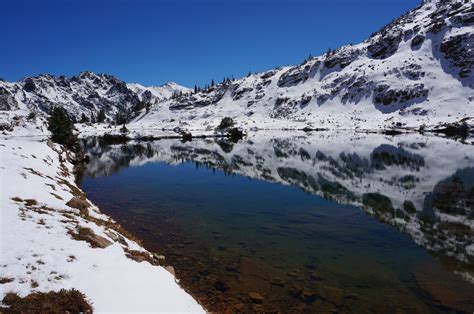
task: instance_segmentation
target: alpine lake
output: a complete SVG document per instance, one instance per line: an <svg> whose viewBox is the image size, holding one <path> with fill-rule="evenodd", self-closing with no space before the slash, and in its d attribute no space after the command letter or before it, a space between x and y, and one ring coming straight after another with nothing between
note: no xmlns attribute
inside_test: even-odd
<svg viewBox="0 0 474 314"><path fill-rule="evenodd" d="M83 139L83 145L91 160L78 180L87 197L143 243L148 250L166 256L165 264L173 266L181 286L192 295L209 311L231 313L473 313L474 306L474 145L463 141L418 134L407 134L396 136L342 132L256 132L235 143L223 138L194 139L187 142L171 139L109 143L100 138Z"/></svg>

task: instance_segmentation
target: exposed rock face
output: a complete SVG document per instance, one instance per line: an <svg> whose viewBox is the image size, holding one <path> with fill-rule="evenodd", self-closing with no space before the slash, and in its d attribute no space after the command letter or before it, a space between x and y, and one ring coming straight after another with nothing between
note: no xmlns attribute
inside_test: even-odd
<svg viewBox="0 0 474 314"><path fill-rule="evenodd" d="M361 51L357 49L344 49L340 51L335 51L334 53L328 54L327 53L326 58L324 61L324 65L325 67L330 69L339 66L341 70L342 69L349 65L359 57L361 53Z"/></svg>
<svg viewBox="0 0 474 314"><path fill-rule="evenodd" d="M367 47L369 54L370 58L381 59L385 59L391 56L397 52L399 44L402 40L402 32L399 30L391 32L383 32Z"/></svg>
<svg viewBox="0 0 474 314"><path fill-rule="evenodd" d="M411 40L411 48L412 50L416 50L420 48L420 47L423 43L425 40L425 36L418 34Z"/></svg>
<svg viewBox="0 0 474 314"><path fill-rule="evenodd" d="M13 110L18 108L18 104L15 98L5 89L0 87L0 111L8 111Z"/></svg>
<svg viewBox="0 0 474 314"><path fill-rule="evenodd" d="M454 36L444 39L440 46L440 50L450 62L451 65L457 68L458 74L461 78L466 78L470 77L471 72L474 66L474 32L469 34L465 34Z"/></svg>
<svg viewBox="0 0 474 314"><path fill-rule="evenodd" d="M318 61L309 63L300 66L292 68L282 74L279 79L277 83L278 87L284 87L293 86L304 82L308 79L314 77L314 76L319 68L321 62Z"/></svg>
<svg viewBox="0 0 474 314"><path fill-rule="evenodd" d="M407 86L403 89L392 89L387 85L381 85L377 86L374 92L374 104L382 104L386 106L395 103L403 104L408 102L412 100L424 100L428 95L428 91L421 82L410 86Z"/></svg>

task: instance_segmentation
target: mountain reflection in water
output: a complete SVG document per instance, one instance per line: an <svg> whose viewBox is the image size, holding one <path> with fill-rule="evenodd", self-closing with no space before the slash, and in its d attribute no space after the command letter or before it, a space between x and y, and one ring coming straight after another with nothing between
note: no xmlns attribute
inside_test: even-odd
<svg viewBox="0 0 474 314"><path fill-rule="evenodd" d="M236 143L221 139L204 139L184 143L174 140L164 140L152 142L129 142L125 144L109 145L96 138L85 139L83 144L91 159L84 173L85 179L109 176L125 168L160 162L173 165L192 161L197 168L202 167L221 170L226 174L233 174L285 185L295 186L309 193L342 205L355 205L382 222L395 226L397 230L408 235L440 261L444 268L464 278L466 285L473 281L474 267L473 209L474 205L474 146L438 137L427 137L417 134L409 134L395 137L373 134L333 133L322 133L290 135L286 133L274 134L257 133ZM438 308L471 310L472 304L465 304L456 309L455 301L438 300ZM417 272L416 282L421 285L429 280L423 277L427 269ZM253 262L244 260L244 268L258 268ZM436 289L425 284L425 289L428 294ZM100 205L103 198L97 199L90 197ZM88 193L88 181L84 187ZM437 271L435 265L431 271Z"/></svg>

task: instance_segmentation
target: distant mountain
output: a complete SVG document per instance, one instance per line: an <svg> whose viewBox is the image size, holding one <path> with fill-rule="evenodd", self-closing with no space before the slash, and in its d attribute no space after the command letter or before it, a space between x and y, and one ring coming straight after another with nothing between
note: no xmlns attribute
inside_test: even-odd
<svg viewBox="0 0 474 314"><path fill-rule="evenodd" d="M30 111L44 113L54 106L61 105L79 122L83 114L88 118L93 118L103 109L109 121L116 121L118 116L140 129L156 127L170 129L177 127L213 131L223 117L232 117L241 128L291 129L300 128L377 129L395 127L418 128L424 125L429 127L452 122L474 122L474 10L471 0L425 0L416 8L393 21L361 43L331 50L321 56L309 58L299 65L283 67L251 75L237 80L229 79L196 92L171 82L160 87L145 87L139 84L128 84L110 75L85 72L73 77L42 75L11 83L0 81L0 109L2 118L21 115L27 116Z"/></svg>
<svg viewBox="0 0 474 314"><path fill-rule="evenodd" d="M160 86L155 86L145 87L142 85L134 83L127 84L127 87L138 95L139 99L146 102L154 104L171 98L176 93L190 93L192 89L179 85L174 82L169 82L165 84Z"/></svg>
<svg viewBox="0 0 474 314"><path fill-rule="evenodd" d="M150 105L171 97L174 92L189 92L190 90L173 82L161 86L145 87L139 84L127 84L111 75L94 73L87 71L73 77L55 76L46 74L33 77L29 77L14 83L0 82L0 111L22 110L26 112L47 113L53 106L63 106L76 121L80 121L83 114L90 119L97 118L98 113L103 110L110 121L114 121L118 113L133 117L134 111L143 110L145 106Z"/></svg>

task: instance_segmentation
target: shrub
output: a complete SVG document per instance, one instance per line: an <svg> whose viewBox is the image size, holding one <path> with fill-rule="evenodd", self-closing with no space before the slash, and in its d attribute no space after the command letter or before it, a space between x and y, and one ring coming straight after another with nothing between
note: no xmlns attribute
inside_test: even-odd
<svg viewBox="0 0 474 314"><path fill-rule="evenodd" d="M226 129L232 127L235 123L233 119L229 117L224 117L221 121L218 127L220 129Z"/></svg>
<svg viewBox="0 0 474 314"><path fill-rule="evenodd" d="M192 141L192 134L190 132L186 132L184 131L181 133L182 137L182 142L185 142Z"/></svg>
<svg viewBox="0 0 474 314"><path fill-rule="evenodd" d="M236 143L244 137L244 135L243 131L238 129L239 128L231 128L228 132L227 136L229 137L232 142Z"/></svg>

